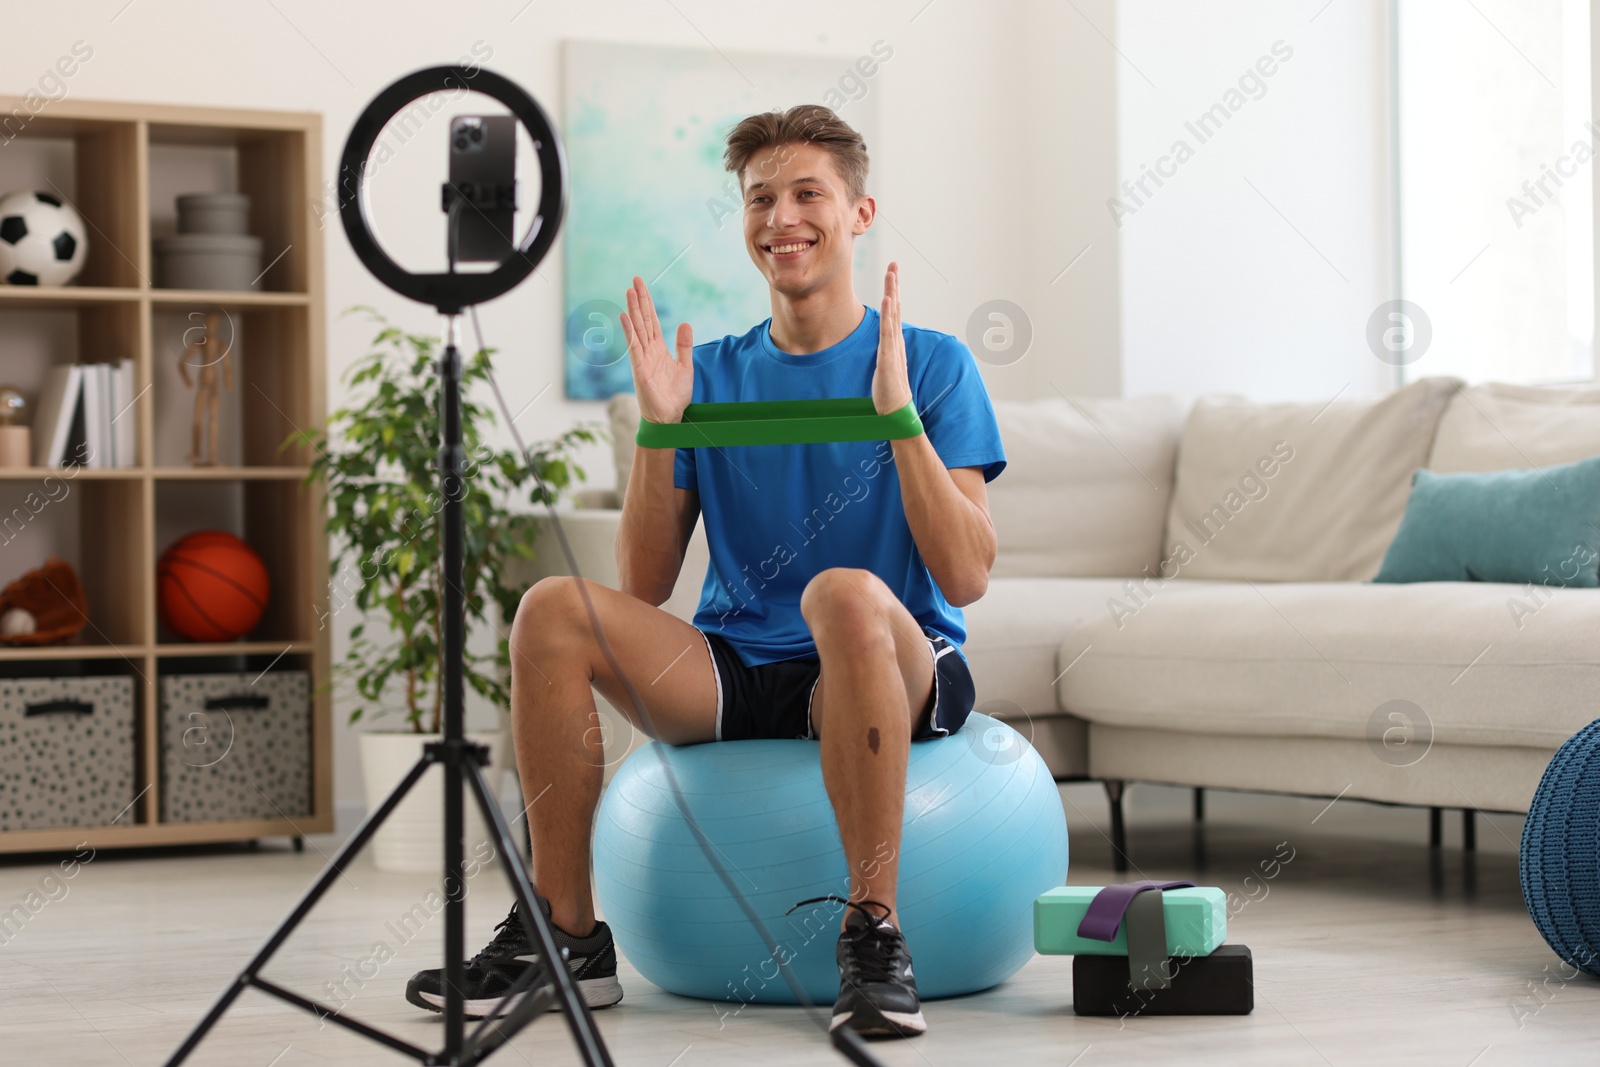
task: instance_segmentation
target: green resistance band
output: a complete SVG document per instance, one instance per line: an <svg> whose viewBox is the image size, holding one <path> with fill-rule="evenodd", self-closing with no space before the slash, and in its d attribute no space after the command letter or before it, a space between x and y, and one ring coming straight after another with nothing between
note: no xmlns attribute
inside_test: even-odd
<svg viewBox="0 0 1600 1067"><path fill-rule="evenodd" d="M686 406L681 423L662 424L641 419L636 436L637 445L652 448L687 448L721 446L773 445L904 439L924 432L913 402L887 415L878 415L871 397L853 397L804 400L692 403Z"/></svg>

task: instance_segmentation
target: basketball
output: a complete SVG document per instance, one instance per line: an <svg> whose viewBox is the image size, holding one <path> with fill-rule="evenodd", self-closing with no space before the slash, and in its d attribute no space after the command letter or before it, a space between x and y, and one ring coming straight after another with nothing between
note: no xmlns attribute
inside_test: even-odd
<svg viewBox="0 0 1600 1067"><path fill-rule="evenodd" d="M231 641L248 633L258 624L270 600L270 581L263 559L244 540L224 531L210 530L193 533L169 547L159 560L157 575L159 616L162 622L174 632L191 641Z"/></svg>

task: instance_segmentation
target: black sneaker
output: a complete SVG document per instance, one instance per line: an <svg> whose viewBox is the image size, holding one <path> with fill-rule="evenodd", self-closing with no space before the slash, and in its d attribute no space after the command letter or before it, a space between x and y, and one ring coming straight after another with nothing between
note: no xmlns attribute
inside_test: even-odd
<svg viewBox="0 0 1600 1067"><path fill-rule="evenodd" d="M833 1010L830 1031L846 1025L866 1037L906 1037L922 1034L926 1030L911 966L911 958L901 931L886 919L889 909L877 901L854 902L835 896L801 902L807 904L830 900L846 904L854 910L849 914L836 948L841 987ZM875 915L868 907L881 908L883 915Z"/></svg>
<svg viewBox="0 0 1600 1067"><path fill-rule="evenodd" d="M554 995L554 983L539 951L524 931L517 905L513 904L509 916L496 927L496 934L489 944L467 962L464 974L465 1015L474 1019L506 1014L514 1000L507 994L524 975L530 976L522 990L535 989L552 1000L547 1010L558 1010L561 1002ZM588 937L576 938L552 923L552 929L585 1002L591 1008L607 1007L622 1000L622 989L618 980L614 940L607 924L600 922ZM419 971L407 982L406 1001L427 1010L442 1012L444 1003L442 968ZM549 917L549 903L540 897L541 910Z"/></svg>

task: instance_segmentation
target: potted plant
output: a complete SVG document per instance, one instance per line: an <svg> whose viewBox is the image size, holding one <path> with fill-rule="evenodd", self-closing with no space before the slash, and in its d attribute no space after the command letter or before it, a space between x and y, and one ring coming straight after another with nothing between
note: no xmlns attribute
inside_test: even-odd
<svg viewBox="0 0 1600 1067"><path fill-rule="evenodd" d="M371 307L357 305L381 326L368 351L344 373L352 400L332 413L324 432L295 434L292 443L311 443L315 457L306 480L326 485L333 582L325 624L344 609L359 612L345 656L334 666L334 681L354 683L349 723L399 714L403 729L363 731L360 738L368 810L382 801L441 731L442 501L436 464L441 426L436 363L443 349L440 337L404 332ZM512 502L521 496L541 507L586 473L570 457L574 446L606 436L598 423L584 423L530 449L542 486L521 454L493 447L485 438L496 419L488 406L472 400L472 388L486 380L493 348L462 358L462 436L466 455L463 592L466 603L465 685L499 710L509 701L509 648L497 620L512 617L524 589L508 583L505 563L534 555L529 540L516 536ZM384 870L439 870L443 775L426 775L374 838L374 859ZM502 728L468 735L492 748L491 785L497 784L510 747ZM486 837L475 806L469 803L469 845ZM472 636L493 630L494 652L474 651Z"/></svg>

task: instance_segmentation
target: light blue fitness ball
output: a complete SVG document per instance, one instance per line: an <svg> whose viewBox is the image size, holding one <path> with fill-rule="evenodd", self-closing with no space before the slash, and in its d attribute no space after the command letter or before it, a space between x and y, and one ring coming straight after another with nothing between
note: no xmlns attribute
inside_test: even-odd
<svg viewBox="0 0 1600 1067"><path fill-rule="evenodd" d="M830 1006L839 990L835 950L843 904L815 904L784 914L801 900L826 895L849 896L848 872L835 819L822 781L819 743L805 740L755 740L676 747L650 742L628 757L603 795L593 841L597 899L623 956L650 982L677 995L740 1003L798 1003L764 943L697 843L691 820L708 839L719 862L765 926L809 999ZM1012 727L975 712L956 735L912 744L899 861L898 905L919 991L925 999L983 991L1016 973L1033 954L1032 901L1047 889L1064 884L1068 863L1067 827L1057 786L1042 759ZM667 779L669 766L688 810L680 810ZM886 842L866 862L881 862L895 854Z"/></svg>

